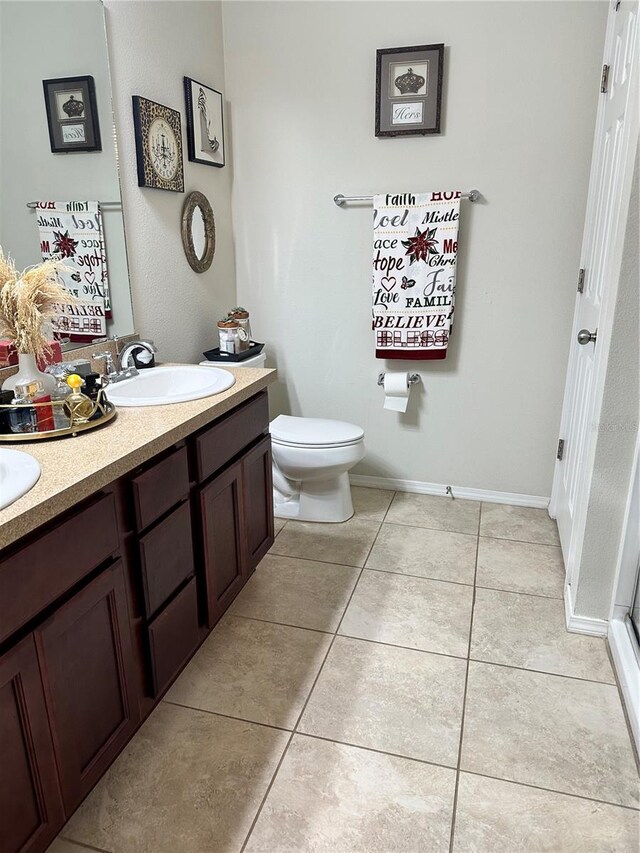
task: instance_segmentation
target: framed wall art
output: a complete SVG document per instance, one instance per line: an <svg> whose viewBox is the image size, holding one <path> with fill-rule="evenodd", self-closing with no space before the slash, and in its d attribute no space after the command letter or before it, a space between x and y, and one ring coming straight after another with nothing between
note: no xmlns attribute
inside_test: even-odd
<svg viewBox="0 0 640 853"><path fill-rule="evenodd" d="M101 142L94 79L91 75L69 78L59 78L43 80L44 95L51 151L55 153L88 152L101 150Z"/></svg>
<svg viewBox="0 0 640 853"><path fill-rule="evenodd" d="M225 161L223 111L223 95L215 89L184 76L187 123L188 156L190 161L223 168Z"/></svg>
<svg viewBox="0 0 640 853"><path fill-rule="evenodd" d="M402 47L378 50L376 68L376 105L375 136L380 137L438 134L440 130L444 44Z"/></svg>
<svg viewBox="0 0 640 853"><path fill-rule="evenodd" d="M184 185L181 116L178 111L140 96L133 96L133 109L139 186L154 188L177 192L184 192Z"/></svg>

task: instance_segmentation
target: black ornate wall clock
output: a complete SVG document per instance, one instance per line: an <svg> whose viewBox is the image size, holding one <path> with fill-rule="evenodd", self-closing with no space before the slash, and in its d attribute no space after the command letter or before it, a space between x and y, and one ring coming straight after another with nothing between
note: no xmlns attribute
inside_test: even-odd
<svg viewBox="0 0 640 853"><path fill-rule="evenodd" d="M133 96L133 107L138 176L138 185L177 192L184 192L183 158L181 121L180 112L140 96Z"/></svg>

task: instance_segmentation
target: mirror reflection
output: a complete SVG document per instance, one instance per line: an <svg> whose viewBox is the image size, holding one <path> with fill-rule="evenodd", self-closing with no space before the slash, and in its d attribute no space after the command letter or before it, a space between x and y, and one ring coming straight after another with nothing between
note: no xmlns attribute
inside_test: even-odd
<svg viewBox="0 0 640 853"><path fill-rule="evenodd" d="M55 324L56 336L80 345L110 334L127 335L134 331L121 199L114 134L107 46L102 4L97 0L82 2L22 2L18 0L2 0L0 10L0 244L21 269L56 254L69 266L63 281L79 300L75 305L63 307ZM25 55L25 41L21 34L28 38L28 55Z"/></svg>
<svg viewBox="0 0 640 853"><path fill-rule="evenodd" d="M194 210L191 226L191 230L194 249L197 258L201 260L204 256L206 247L205 230L205 225L203 213L201 207L197 206Z"/></svg>

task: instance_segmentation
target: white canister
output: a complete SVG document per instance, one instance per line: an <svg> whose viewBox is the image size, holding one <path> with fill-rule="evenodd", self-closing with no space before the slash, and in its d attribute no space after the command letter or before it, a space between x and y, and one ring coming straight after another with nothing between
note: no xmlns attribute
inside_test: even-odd
<svg viewBox="0 0 640 853"><path fill-rule="evenodd" d="M231 316L238 324L238 335L240 343L240 351L245 351L249 349L251 342L251 336L250 317L249 312L239 307L232 311Z"/></svg>
<svg viewBox="0 0 640 853"><path fill-rule="evenodd" d="M239 323L234 319L222 320L217 323L220 345L220 351L235 354L240 351Z"/></svg>

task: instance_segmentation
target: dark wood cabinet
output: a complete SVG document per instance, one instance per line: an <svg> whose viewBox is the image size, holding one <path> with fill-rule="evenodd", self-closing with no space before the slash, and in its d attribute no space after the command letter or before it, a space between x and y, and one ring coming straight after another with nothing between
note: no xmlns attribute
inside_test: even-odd
<svg viewBox="0 0 640 853"><path fill-rule="evenodd" d="M267 394L263 391L98 492L0 554L0 853L42 853L121 750L234 599L274 541L272 467Z"/></svg>
<svg viewBox="0 0 640 853"><path fill-rule="evenodd" d="M206 582L209 626L214 625L243 586L246 576L245 544L243 540L244 519L242 467L240 462L233 465L200 490L203 553Z"/></svg>
<svg viewBox="0 0 640 853"><path fill-rule="evenodd" d="M273 496L271 442L270 436L265 436L257 445L244 456L242 461L243 475L244 512L247 570L250 575L274 542Z"/></svg>
<svg viewBox="0 0 640 853"><path fill-rule="evenodd" d="M0 658L0 852L5 853L33 853L44 850L56 835L64 820L62 801L59 788L53 748L33 637L29 636Z"/></svg>
<svg viewBox="0 0 640 853"><path fill-rule="evenodd" d="M70 814L118 754L137 726L139 714L133 687L133 654L122 564L118 562L103 572L59 609L35 631L35 636L66 814Z"/></svg>

